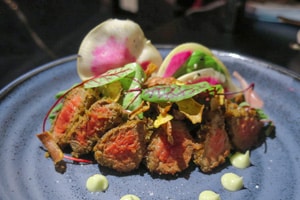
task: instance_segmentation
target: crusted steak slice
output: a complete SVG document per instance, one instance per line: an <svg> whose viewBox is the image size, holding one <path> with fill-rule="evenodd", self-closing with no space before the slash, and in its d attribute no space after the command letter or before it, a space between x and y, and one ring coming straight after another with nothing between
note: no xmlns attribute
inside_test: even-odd
<svg viewBox="0 0 300 200"><path fill-rule="evenodd" d="M232 144L237 150L241 151L245 151L260 145L265 138L265 135L262 129L264 127L264 123L260 120L256 109L252 108L248 106L239 106L234 103L230 103L227 107L225 115L226 117L226 123L228 131Z"/></svg>
<svg viewBox="0 0 300 200"><path fill-rule="evenodd" d="M197 150L195 150L194 157L194 163L200 167L203 172L210 172L216 167L225 162L226 157L229 155L231 147L227 133L225 127L224 118L219 111L212 111L208 117L209 119L203 127L199 132L200 142Z"/></svg>
<svg viewBox="0 0 300 200"><path fill-rule="evenodd" d="M73 156L77 157L82 154L86 154L92 151L93 147L99 138L107 131L112 128L113 128L122 123L127 119L125 111L120 104L114 102L108 99L102 99L97 101L87 110L83 116L81 116L77 123L73 126L71 135L70 140L70 144L73 151Z"/></svg>
<svg viewBox="0 0 300 200"><path fill-rule="evenodd" d="M170 140L170 136L165 128L161 127L154 133L151 141L147 148L146 163L147 166L150 171L160 174L174 174L182 171L187 168L192 157L194 146L193 140L188 131L185 124L181 121L172 121L171 126L171 134L172 140Z"/></svg>
<svg viewBox="0 0 300 200"><path fill-rule="evenodd" d="M94 156L96 160L100 165L108 167L120 172L129 172L133 170L138 168L145 154L146 148L145 136L147 131L144 122L139 120L135 120L133 121L129 121L122 125L112 129L104 134L95 146L94 149Z"/></svg>
<svg viewBox="0 0 300 200"><path fill-rule="evenodd" d="M85 110L90 107L92 103L93 103L97 100L97 96L94 90L90 89L85 89L82 87L76 87L68 92L64 98L62 103L62 107L55 119L50 130L55 140L60 147L62 147L69 143L69 134L72 127L78 120L80 116L84 114Z"/></svg>

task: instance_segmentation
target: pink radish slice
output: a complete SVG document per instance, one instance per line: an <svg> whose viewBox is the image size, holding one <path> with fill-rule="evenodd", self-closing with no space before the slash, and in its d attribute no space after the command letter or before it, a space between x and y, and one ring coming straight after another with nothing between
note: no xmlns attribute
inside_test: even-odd
<svg viewBox="0 0 300 200"><path fill-rule="evenodd" d="M78 75L83 81L103 73L110 69L121 67L128 63L135 62L143 64L146 69L146 63L153 63L159 67L162 62L162 58L158 50L152 45L150 41L145 38L144 34L139 25L132 21L126 20L111 19L105 21L97 26L88 33L83 40L78 51L77 68Z"/></svg>
<svg viewBox="0 0 300 200"><path fill-rule="evenodd" d="M175 72L177 72L181 67L185 67L184 63L187 61L194 51L199 51L205 55L206 56L211 58L220 68L222 72L224 78L224 82L220 82L223 86L225 88L229 91L233 92L238 91L238 89L233 83L231 79L231 77L225 65L215 56L211 50L200 44L191 42L189 43L184 43L176 47L166 56L157 72L152 76L161 77L166 77L173 76ZM207 66L202 69L211 68L208 64ZM195 71L200 70L195 68ZM208 76L211 77L215 77L213 76Z"/></svg>
<svg viewBox="0 0 300 200"><path fill-rule="evenodd" d="M104 45L96 47L92 53L93 57L92 63L91 66L91 70L94 75L98 75L103 73L111 69L119 67L131 62L134 62L136 59L130 52L125 43L119 42L113 37L109 38L108 39Z"/></svg>
<svg viewBox="0 0 300 200"><path fill-rule="evenodd" d="M187 60L191 55L192 53L193 52L189 50L187 51L183 51L176 54L172 57L168 65L167 65L165 73L164 72L163 77L169 77L173 76L176 72Z"/></svg>

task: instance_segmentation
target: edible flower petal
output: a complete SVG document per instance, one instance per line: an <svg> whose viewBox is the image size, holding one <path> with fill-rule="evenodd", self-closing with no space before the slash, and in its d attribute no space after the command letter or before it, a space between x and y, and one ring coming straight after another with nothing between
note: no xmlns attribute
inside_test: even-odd
<svg viewBox="0 0 300 200"><path fill-rule="evenodd" d="M166 114L164 115L160 113L157 117L155 121L154 122L154 127L157 128L161 126L163 124L167 123L167 122L172 120L173 118L173 116L169 114Z"/></svg>
<svg viewBox="0 0 300 200"><path fill-rule="evenodd" d="M179 111L183 113L193 124L200 123L201 123L202 119L202 114L205 106L197 102L192 98L188 98L190 99L186 99L175 103L178 105L179 109Z"/></svg>

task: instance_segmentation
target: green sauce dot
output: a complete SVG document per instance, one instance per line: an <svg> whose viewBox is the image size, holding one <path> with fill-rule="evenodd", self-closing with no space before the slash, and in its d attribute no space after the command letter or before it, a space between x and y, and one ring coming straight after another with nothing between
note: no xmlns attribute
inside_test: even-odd
<svg viewBox="0 0 300 200"><path fill-rule="evenodd" d="M86 184L86 188L89 190L87 191L94 192L101 192L105 191L108 187L108 181L106 177L100 174L96 174L88 178Z"/></svg>
<svg viewBox="0 0 300 200"><path fill-rule="evenodd" d="M221 200L220 197L220 195L210 190L206 190L202 192L201 192L199 196L199 200Z"/></svg>
<svg viewBox="0 0 300 200"><path fill-rule="evenodd" d="M244 169L250 166L250 159L249 152L248 150L245 154L238 152L235 153L235 154L230 157L230 161L233 166L237 168Z"/></svg>
<svg viewBox="0 0 300 200"><path fill-rule="evenodd" d="M242 189L243 185L243 178L233 173L225 173L221 178L221 182L223 186L226 190L233 191L237 191L241 189Z"/></svg>
<svg viewBox="0 0 300 200"><path fill-rule="evenodd" d="M127 194L123 196L122 196L120 200L140 200L140 198L135 195L131 194Z"/></svg>

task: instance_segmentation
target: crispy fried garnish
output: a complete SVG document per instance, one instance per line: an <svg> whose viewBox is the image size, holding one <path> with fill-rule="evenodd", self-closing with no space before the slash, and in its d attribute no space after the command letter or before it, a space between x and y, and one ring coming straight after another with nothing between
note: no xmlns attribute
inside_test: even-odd
<svg viewBox="0 0 300 200"><path fill-rule="evenodd" d="M62 151L55 141L52 135L48 132L44 132L40 134L38 134L36 135L48 151L48 152L50 155L51 159L52 159L55 166L56 171L63 173L66 171L66 165L64 161L63 162L64 155Z"/></svg>

